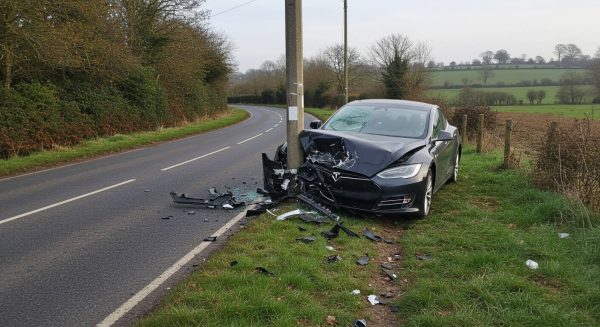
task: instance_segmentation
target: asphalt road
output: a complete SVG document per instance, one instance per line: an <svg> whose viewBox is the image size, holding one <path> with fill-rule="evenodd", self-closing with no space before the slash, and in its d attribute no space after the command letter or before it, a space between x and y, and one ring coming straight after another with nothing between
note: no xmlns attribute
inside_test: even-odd
<svg viewBox="0 0 600 327"><path fill-rule="evenodd" d="M285 140L285 112L279 109L244 107L253 114L249 120L231 127L175 141L32 174L0 180L0 326L94 326L102 321L161 274L237 215L240 211L210 210L195 210L196 215L188 215L189 208L173 205L168 192L174 191L192 196L207 197L207 188L214 187L222 191L226 186L251 190L262 184L261 152L273 153L276 146ZM169 284L165 283L153 293L164 292ZM175 216L167 221L160 218L169 215Z"/></svg>

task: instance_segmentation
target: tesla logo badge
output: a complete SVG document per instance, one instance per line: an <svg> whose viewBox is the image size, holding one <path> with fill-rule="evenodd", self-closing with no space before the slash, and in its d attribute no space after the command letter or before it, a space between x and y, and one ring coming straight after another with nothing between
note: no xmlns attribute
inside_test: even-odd
<svg viewBox="0 0 600 327"><path fill-rule="evenodd" d="M339 180L340 174L339 172L333 172L332 175L333 180L336 182Z"/></svg>

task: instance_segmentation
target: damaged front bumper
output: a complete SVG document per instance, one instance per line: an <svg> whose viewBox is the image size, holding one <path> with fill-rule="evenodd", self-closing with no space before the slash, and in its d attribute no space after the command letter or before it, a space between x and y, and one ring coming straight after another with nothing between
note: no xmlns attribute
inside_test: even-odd
<svg viewBox="0 0 600 327"><path fill-rule="evenodd" d="M425 179L427 171L422 169L417 176L407 179L386 179L375 176L371 178L363 175L334 168L329 168L315 162L307 161L297 170L289 171L284 162L271 160L267 155L263 153L264 186L266 190L272 194L281 196L289 194L288 186L291 180L298 185L295 191L299 194L303 194L323 204L337 208L345 208L350 210L382 214L418 213L420 202L424 199Z"/></svg>

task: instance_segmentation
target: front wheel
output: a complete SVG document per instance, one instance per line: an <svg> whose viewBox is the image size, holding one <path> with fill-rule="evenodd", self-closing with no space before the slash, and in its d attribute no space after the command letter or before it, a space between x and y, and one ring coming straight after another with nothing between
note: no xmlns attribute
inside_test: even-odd
<svg viewBox="0 0 600 327"><path fill-rule="evenodd" d="M450 181L450 182L455 183L458 181L459 171L460 154L458 151L456 154L453 171Z"/></svg>
<svg viewBox="0 0 600 327"><path fill-rule="evenodd" d="M429 168L426 178L425 187L422 200L419 206L419 211L418 215L421 219L429 215L433 193L433 172Z"/></svg>

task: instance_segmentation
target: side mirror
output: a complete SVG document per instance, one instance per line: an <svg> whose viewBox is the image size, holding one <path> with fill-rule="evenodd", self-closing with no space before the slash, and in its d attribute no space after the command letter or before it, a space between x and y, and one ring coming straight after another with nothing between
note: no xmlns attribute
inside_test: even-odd
<svg viewBox="0 0 600 327"><path fill-rule="evenodd" d="M450 132L445 130L441 130L438 136L438 137L433 140L434 141L436 142L441 141L450 141L454 140L454 135Z"/></svg>
<svg viewBox="0 0 600 327"><path fill-rule="evenodd" d="M313 120L315 121L311 121L309 126L310 126L311 129L319 129L323 124L324 123L320 120Z"/></svg>

